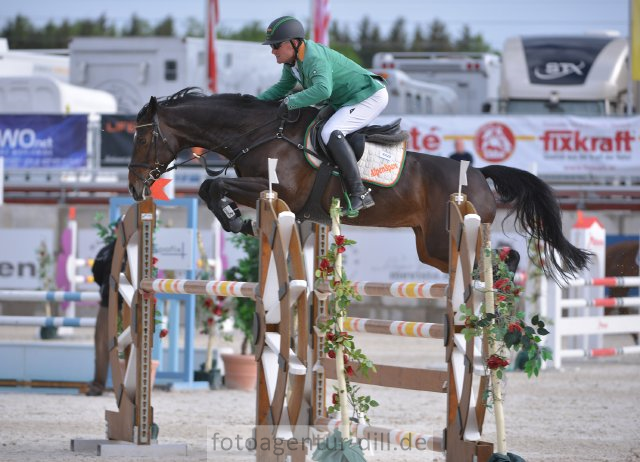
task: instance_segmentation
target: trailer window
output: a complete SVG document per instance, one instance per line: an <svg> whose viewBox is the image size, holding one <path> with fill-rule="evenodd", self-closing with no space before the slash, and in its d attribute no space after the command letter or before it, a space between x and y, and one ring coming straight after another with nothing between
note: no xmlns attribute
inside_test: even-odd
<svg viewBox="0 0 640 462"><path fill-rule="evenodd" d="M177 80L177 62L174 60L169 60L165 61L165 80L169 81L173 81Z"/></svg>

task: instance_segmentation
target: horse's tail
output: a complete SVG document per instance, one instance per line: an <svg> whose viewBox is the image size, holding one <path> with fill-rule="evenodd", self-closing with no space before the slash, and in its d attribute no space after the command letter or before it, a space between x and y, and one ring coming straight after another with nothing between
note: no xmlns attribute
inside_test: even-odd
<svg viewBox="0 0 640 462"><path fill-rule="evenodd" d="M566 279L565 273L575 274L578 270L586 268L590 261L592 254L573 245L566 239L562 231L561 212L559 205L553 191L547 184L531 173L519 169L503 166L493 165L479 169L485 177L493 181L496 192L503 203L512 203L512 208L507 217L515 212L516 229L520 234L527 235L534 239L538 239L543 247L540 255L544 261L543 269L546 274L554 278L559 274L562 279Z"/></svg>

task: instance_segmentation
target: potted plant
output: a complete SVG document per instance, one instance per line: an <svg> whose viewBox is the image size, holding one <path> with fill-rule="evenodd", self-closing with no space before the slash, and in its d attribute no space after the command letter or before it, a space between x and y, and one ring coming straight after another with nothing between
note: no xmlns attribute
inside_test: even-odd
<svg viewBox="0 0 640 462"><path fill-rule="evenodd" d="M225 367L225 385L229 388L236 388L248 390L255 390L257 379L257 364L253 355L254 351L254 344L253 327L255 311L255 301L247 298L232 298L231 303L234 313L234 327L242 333L241 354L226 354L222 355ZM252 236L236 235L231 240L234 246L244 251L244 257L239 260L235 266L231 267L225 271L225 279L231 281L257 282L259 275L259 240Z"/></svg>

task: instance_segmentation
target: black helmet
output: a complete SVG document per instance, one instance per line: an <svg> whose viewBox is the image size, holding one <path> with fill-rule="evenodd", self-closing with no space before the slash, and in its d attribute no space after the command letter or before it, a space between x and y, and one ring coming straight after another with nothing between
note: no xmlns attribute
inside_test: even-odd
<svg viewBox="0 0 640 462"><path fill-rule="evenodd" d="M262 45L269 45L278 43L293 39L303 39L305 35L304 27L298 20L290 16L284 16L274 20L268 27L266 33L266 38Z"/></svg>

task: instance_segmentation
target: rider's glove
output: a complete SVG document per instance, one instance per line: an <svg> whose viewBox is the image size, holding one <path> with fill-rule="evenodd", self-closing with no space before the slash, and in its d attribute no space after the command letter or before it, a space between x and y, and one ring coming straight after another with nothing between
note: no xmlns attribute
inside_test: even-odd
<svg viewBox="0 0 640 462"><path fill-rule="evenodd" d="M286 103L283 101L278 108L278 110L277 114L280 119L288 119L288 114L289 110Z"/></svg>

